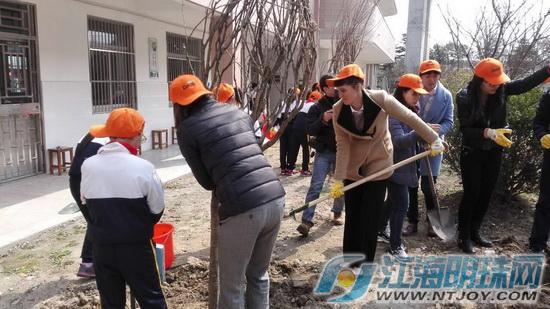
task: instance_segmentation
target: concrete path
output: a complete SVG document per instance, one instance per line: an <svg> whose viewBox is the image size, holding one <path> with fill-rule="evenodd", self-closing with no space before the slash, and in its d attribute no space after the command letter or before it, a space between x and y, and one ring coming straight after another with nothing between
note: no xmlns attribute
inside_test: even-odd
<svg viewBox="0 0 550 309"><path fill-rule="evenodd" d="M59 176L46 174L30 177L0 185L0 248L11 244L47 229L80 216L80 212L73 213L74 207L65 208L74 202L69 190L69 178L67 174ZM158 174L163 183L173 180L191 172L189 168L176 145L172 145L166 149L160 150L152 150L144 152L141 157L149 161L155 165ZM63 214L63 210L68 210L69 214Z"/></svg>

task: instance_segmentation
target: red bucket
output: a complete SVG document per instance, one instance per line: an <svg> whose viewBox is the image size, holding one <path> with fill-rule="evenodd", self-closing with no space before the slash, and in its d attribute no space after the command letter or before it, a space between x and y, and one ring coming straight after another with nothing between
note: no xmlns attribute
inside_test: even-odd
<svg viewBox="0 0 550 309"><path fill-rule="evenodd" d="M159 223L154 226L153 241L157 244L163 244L165 252L165 257L164 261L165 269L169 269L172 264L174 259L173 240L173 229L174 231L173 225L166 223Z"/></svg>

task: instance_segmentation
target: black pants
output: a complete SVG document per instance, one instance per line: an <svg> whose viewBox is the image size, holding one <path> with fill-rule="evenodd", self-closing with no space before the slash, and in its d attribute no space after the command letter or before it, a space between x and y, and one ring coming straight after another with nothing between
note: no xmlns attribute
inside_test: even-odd
<svg viewBox="0 0 550 309"><path fill-rule="evenodd" d="M70 190L73 197L76 203L81 211L87 220L87 210L83 207L80 196L80 187L81 177L72 175L69 179ZM93 262L92 250L92 244L91 237L89 233L89 229L87 227L84 240L81 252L81 258L83 263L89 263Z"/></svg>
<svg viewBox="0 0 550 309"><path fill-rule="evenodd" d="M281 135L279 138L280 148L280 165L281 171L284 170L289 169L289 164L288 166L289 159L289 155L292 127L291 129L290 123L285 130Z"/></svg>
<svg viewBox="0 0 550 309"><path fill-rule="evenodd" d="M492 194L499 175L502 153L502 148L492 149L493 150L469 149L462 149L460 158L461 174L463 185L463 196L460 204L459 213L459 222L458 226L459 232L459 237L464 240L471 238L472 235L479 232L484 217L487 211Z"/></svg>
<svg viewBox="0 0 550 309"><path fill-rule="evenodd" d="M93 250L94 260L94 266L97 286L100 296L102 308L107 309L113 308L120 309L125 308L126 298L126 283L134 294L141 308L167 308L161 285L152 243L131 244L124 244L102 245L94 244Z"/></svg>
<svg viewBox="0 0 550 309"><path fill-rule="evenodd" d="M539 198L536 206L534 220L530 237L530 248L537 250L541 250L545 248L549 237L550 229L550 150L546 150L544 154L542 171L540 181L540 189Z"/></svg>
<svg viewBox="0 0 550 309"><path fill-rule="evenodd" d="M418 187L411 188L409 190L409 208L407 214L408 222L410 223L417 224L419 220L418 195ZM429 182L429 176L421 176L421 189L424 195L426 210L434 209L435 206L434 201L435 197L432 193ZM437 182L437 176L433 176L434 186ZM427 212L426 217L427 219Z"/></svg>
<svg viewBox="0 0 550 309"><path fill-rule="evenodd" d="M407 213L407 218L409 223L417 224L418 222L419 211L418 200L418 187L409 187L409 207Z"/></svg>
<svg viewBox="0 0 550 309"><path fill-rule="evenodd" d="M292 132L290 142L289 148L288 163L288 169L294 169L296 164L297 159L300 147L302 147L302 171L309 171L309 145L307 140L307 136L306 132L296 130L296 131Z"/></svg>
<svg viewBox="0 0 550 309"><path fill-rule="evenodd" d="M375 256L377 243L377 232L384 202L385 193L386 193L387 180L368 182L350 190L345 192L345 205L346 205L344 234L343 241L343 253L360 253L365 254L366 262L372 262ZM345 180L345 185L349 184L353 181Z"/></svg>

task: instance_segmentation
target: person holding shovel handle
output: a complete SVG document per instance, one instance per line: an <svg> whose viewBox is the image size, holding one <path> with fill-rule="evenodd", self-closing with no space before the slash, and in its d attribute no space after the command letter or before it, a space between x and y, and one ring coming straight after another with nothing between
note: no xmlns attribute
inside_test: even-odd
<svg viewBox="0 0 550 309"><path fill-rule="evenodd" d="M393 164L393 146L388 125L388 117L391 116L404 123L416 131L422 139L429 143L433 156L443 151L443 144L437 133L426 124L414 113L386 92L381 90L368 90L363 87L365 76L360 67L354 63L342 68L338 73L336 78L327 80L327 85L337 87L341 100L333 106L333 122L337 144L336 159L336 165L334 177L337 181L331 189L333 197L344 196L346 207L343 246L343 253L364 253L366 262L372 262L376 251L377 239L377 229L386 192L387 181L392 172L380 176L370 182L365 183L343 193L343 185L351 183L390 166Z"/></svg>
<svg viewBox="0 0 550 309"><path fill-rule="evenodd" d="M534 88L550 76L550 66L546 66L524 79L513 81L504 73L503 65L498 59L487 58L480 61L474 68L474 76L467 86L458 93L456 98L459 124L462 140L462 147L460 155L460 163L463 188L463 195L460 203L458 229L458 247L464 252L470 254L475 253L474 244L483 247L492 247L492 242L481 236L480 229L490 201L499 173L503 149L511 146L512 142L506 135L512 134L512 130L507 128L506 115L506 104L508 96L522 94Z"/></svg>

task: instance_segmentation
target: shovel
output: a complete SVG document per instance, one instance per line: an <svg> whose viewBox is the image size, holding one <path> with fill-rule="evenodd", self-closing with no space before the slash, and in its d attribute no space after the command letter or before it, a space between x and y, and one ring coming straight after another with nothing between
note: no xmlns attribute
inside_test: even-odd
<svg viewBox="0 0 550 309"><path fill-rule="evenodd" d="M431 225L436 235L444 241L448 241L454 239L456 232L455 222L451 219L452 217L448 208L446 207L440 207L436 189L434 184L432 171L429 159L427 156L425 159L428 171L429 185L433 198L434 208L426 211Z"/></svg>
<svg viewBox="0 0 550 309"><path fill-rule="evenodd" d="M414 156L374 173L364 178L347 185L348 186L343 187L342 192L347 191L387 173L397 169L403 166L420 159L426 157L430 154L430 149ZM332 198L328 193L327 195L319 198L313 201L311 201L296 209L291 210L288 215L283 216L286 218L291 217L296 220L295 215L300 212L319 203Z"/></svg>

